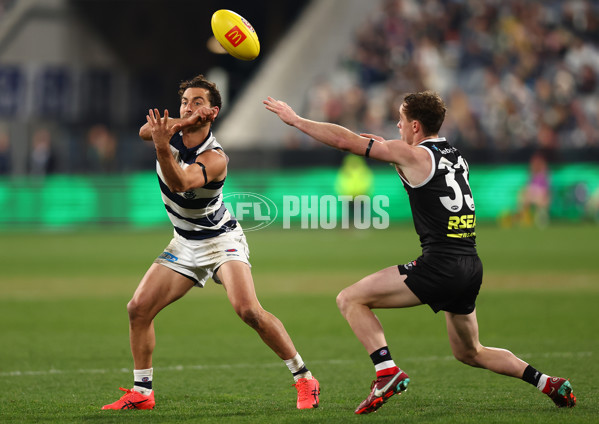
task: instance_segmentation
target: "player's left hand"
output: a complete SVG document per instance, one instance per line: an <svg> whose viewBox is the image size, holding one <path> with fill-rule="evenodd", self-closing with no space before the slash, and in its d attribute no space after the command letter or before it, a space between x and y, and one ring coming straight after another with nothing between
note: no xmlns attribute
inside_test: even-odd
<svg viewBox="0 0 599 424"><path fill-rule="evenodd" d="M168 123L168 110L164 109L164 117L161 118L160 113L158 109L150 109L146 118L151 130L152 138L157 149L163 147L168 147L171 138L176 131L177 131L174 126L169 128Z"/></svg>
<svg viewBox="0 0 599 424"><path fill-rule="evenodd" d="M292 108L286 103L282 101L273 98L269 96L266 100L263 100L263 104L265 105L266 109L278 115L281 120L285 123L289 125L293 126L298 119L298 116Z"/></svg>

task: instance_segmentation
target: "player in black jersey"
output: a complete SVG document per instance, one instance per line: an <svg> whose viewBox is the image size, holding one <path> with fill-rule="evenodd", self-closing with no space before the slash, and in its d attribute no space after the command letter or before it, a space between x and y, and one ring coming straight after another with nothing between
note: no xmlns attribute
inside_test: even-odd
<svg viewBox="0 0 599 424"><path fill-rule="evenodd" d="M507 350L482 346L479 340L475 303L482 280L482 264L477 254L475 241L476 227L475 205L469 183L469 167L459 151L438 135L446 113L444 102L437 93L427 91L406 95L399 109L399 140L387 140L371 134L356 134L346 128L334 124L313 121L300 117L286 103L269 97L264 102L267 109L278 115L281 120L323 143L338 149L393 164L409 196L415 228L420 238L423 253L419 258L404 265L389 267L366 277L342 291L337 298L338 307L357 337L369 353L375 367L377 378L372 384L370 394L356 409L355 414L363 414L375 411L393 395L405 390L410 380L407 374L396 366L390 354L382 327L372 310L378 308L401 308L427 304L436 312L444 310L450 343L454 356L463 363L527 381L549 396L558 407L573 407L576 402L569 380L543 374Z"/></svg>

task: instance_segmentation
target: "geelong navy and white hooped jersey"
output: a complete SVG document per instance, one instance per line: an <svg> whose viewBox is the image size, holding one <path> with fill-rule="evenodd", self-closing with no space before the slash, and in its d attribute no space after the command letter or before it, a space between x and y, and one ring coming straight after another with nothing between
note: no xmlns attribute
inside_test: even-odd
<svg viewBox="0 0 599 424"><path fill-rule="evenodd" d="M420 238L423 253L436 253L470 255L476 254L475 229L476 222L475 213L475 207L469 183L469 168L467 163L456 148L451 146L444 138L436 138L423 141L416 147L425 149L429 153L432 163L432 169L427 179L418 185L413 186L400 175L403 184L409 196L415 228Z"/></svg>
<svg viewBox="0 0 599 424"><path fill-rule="evenodd" d="M202 187L183 192L172 192L164 181L164 177L158 160L156 167L163 201L169 218L178 234L186 239L199 240L210 238L231 230L237 226L237 222L231 215L223 202L222 190L225 180L210 182ZM177 163L184 169L190 166L199 166L194 164L197 156L208 150L222 148L211 132L202 144L190 149L185 146L181 134L177 133L170 139L170 149Z"/></svg>

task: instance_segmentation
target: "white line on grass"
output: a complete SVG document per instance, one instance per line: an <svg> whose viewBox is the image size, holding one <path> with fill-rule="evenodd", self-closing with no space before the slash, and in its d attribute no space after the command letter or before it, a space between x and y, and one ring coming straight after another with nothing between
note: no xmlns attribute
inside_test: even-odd
<svg viewBox="0 0 599 424"><path fill-rule="evenodd" d="M119 373L131 373L133 369L125 368L118 369L81 369L61 370L55 369L32 371L16 371L0 372L0 377L41 376L64 374L96 374ZM155 367L156 370L163 371L177 371L200 370L223 369L252 368L263 368L278 367L282 366L282 362L274 362L261 364L251 363L200 365L179 365L164 367ZM549 353L528 353L516 355L522 358L532 357L553 358L584 358L593 356L593 352L551 352ZM446 356L410 357L400 359L401 362L430 362L454 360L454 356ZM335 365L341 365L359 362L359 360L333 360L320 360L310 361L309 364Z"/></svg>

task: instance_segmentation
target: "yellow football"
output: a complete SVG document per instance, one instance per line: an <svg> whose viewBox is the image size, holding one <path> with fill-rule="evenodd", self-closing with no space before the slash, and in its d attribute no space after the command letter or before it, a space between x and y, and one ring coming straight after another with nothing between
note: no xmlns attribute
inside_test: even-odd
<svg viewBox="0 0 599 424"><path fill-rule="evenodd" d="M211 24L213 33L216 39L229 54L238 59L250 61L256 58L259 54L260 50L260 46L257 34L253 27L248 21L238 14L230 10L222 9L217 11L212 15Z"/></svg>

